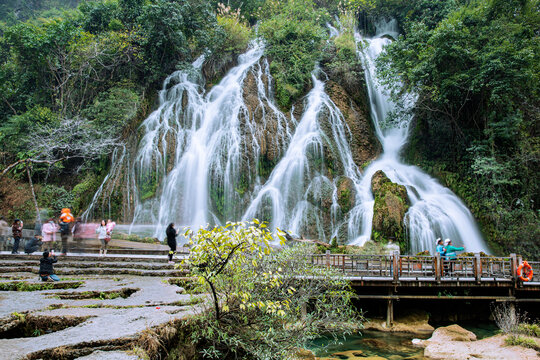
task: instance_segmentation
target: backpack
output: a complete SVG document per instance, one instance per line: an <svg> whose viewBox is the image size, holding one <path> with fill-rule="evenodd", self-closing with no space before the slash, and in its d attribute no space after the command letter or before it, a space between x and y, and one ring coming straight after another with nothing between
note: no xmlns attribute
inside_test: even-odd
<svg viewBox="0 0 540 360"><path fill-rule="evenodd" d="M64 222L60 222L60 231L62 235L68 235L69 233L69 223Z"/></svg>

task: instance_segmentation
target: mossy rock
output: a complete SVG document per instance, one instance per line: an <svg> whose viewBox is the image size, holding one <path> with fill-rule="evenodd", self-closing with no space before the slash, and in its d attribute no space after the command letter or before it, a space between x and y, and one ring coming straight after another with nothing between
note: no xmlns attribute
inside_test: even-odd
<svg viewBox="0 0 540 360"><path fill-rule="evenodd" d="M356 192L353 181L347 177L343 176L339 178L338 183L337 196L338 194L338 204L340 205L341 209L344 214L349 212L355 205Z"/></svg>
<svg viewBox="0 0 540 360"><path fill-rule="evenodd" d="M405 242L405 236L404 217L409 207L409 201L405 186L393 183L386 176L383 171L377 171L372 178L372 191L375 197L374 214L372 223L373 227L373 231L382 235L378 238L385 240L393 238L401 243Z"/></svg>

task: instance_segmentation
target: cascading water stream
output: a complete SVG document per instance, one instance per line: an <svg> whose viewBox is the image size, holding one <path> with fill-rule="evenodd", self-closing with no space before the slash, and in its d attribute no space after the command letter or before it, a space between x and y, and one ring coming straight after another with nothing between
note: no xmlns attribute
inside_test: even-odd
<svg viewBox="0 0 540 360"><path fill-rule="evenodd" d="M323 149L325 145L334 147L339 156L338 160L344 171L344 175L351 179L354 183L358 182L360 175L357 167L353 160L348 141L350 137L350 131L346 126L342 114L326 93L324 88L325 84L312 74L313 87L306 97L306 105L302 116L290 141L289 146L283 157L273 170L267 182L258 190L242 219L247 220L255 217L270 218L272 227L291 231L296 234L315 233L310 227L316 227L318 235L322 238L329 238L336 235L339 223L335 214L338 210L336 180L332 181L325 175L322 163L324 156ZM332 217L329 230L323 227L320 213L309 199L319 199L323 197L323 191L332 192L332 203L331 207ZM326 134L321 127L321 121L329 123L330 133Z"/></svg>
<svg viewBox="0 0 540 360"><path fill-rule="evenodd" d="M159 224L154 231L155 236L162 236L163 228L170 222L175 222L180 226L188 226L195 228L211 223L220 223L217 212L225 213L232 218L241 216L242 209L237 189L241 180L240 173L257 175L256 166L260 149L258 134L264 127L266 116L272 116L277 122L276 142L285 143L288 135L288 126L285 118L270 101L271 87L264 84L262 77L269 74L268 63L260 58L265 50L261 43L254 43L249 51L239 57L238 65L229 71L225 77L205 95L200 68L204 59L200 58L193 65L193 70L175 72L166 79L160 95L160 106L141 125L144 135L140 143L134 166L136 183L135 210L132 224ZM252 73L258 88L258 100L262 109L262 127L255 123L248 112L243 93L243 85L248 73Z"/></svg>
<svg viewBox="0 0 540 360"><path fill-rule="evenodd" d="M143 135L134 157L127 156L125 147L114 155L112 169L100 188L86 214L91 217L107 181L118 182L124 172L129 207L133 203L132 229L148 226L154 236L162 238L165 226L170 222L193 228L237 219L250 220L255 217L271 222L273 228L278 227L300 235L314 236L328 241L335 236L346 242L361 245L371 238L374 200L371 190L371 178L376 171L382 170L391 181L405 186L411 203L406 219L412 252L433 249L435 237L451 237L457 244L464 243L469 251L485 251L486 247L467 208L454 194L415 167L400 163L399 154L407 140L410 118L395 116L388 122L388 114L394 111L395 106L377 82L374 60L390 40L384 34L397 37L397 29L387 29L371 39L359 39L367 44L359 54L364 64L372 116L377 136L383 146L383 154L361 173L354 161L351 146L352 134L340 110L325 91L322 72L314 70L312 89L305 98L302 114L297 122L292 110L289 119L277 108L273 100L272 80L268 63L263 57L264 46L255 42L219 83L206 93L202 76L203 56L194 62L191 69L174 72L166 79L159 95L159 107L139 126ZM344 179L349 183L352 210L341 209L338 199L338 188ZM339 36L339 30L329 26L330 36ZM128 163L124 170L117 164Z"/></svg>
<svg viewBox="0 0 540 360"><path fill-rule="evenodd" d="M396 37L397 31L395 22L379 24L377 35L372 38L357 37L359 42L363 42L367 45L359 44L359 55L363 61L370 102L371 112L377 135L383 147L383 155L366 168L359 188L361 199L358 206L353 211L352 217L356 218L362 226L361 235L352 242L361 245L371 237L374 199L371 190L371 179L376 171L382 170L391 181L405 186L411 205L406 215L406 220L412 253L434 249L436 237L451 238L455 244L465 246L467 251L487 251L487 247L470 212L460 199L449 190L440 185L437 181L421 171L419 168L401 163L399 153L408 140L410 117L402 116L389 122L388 116L396 107L381 84L377 80L375 60L385 46L391 42L385 35ZM405 104L413 102L410 98L404 100Z"/></svg>

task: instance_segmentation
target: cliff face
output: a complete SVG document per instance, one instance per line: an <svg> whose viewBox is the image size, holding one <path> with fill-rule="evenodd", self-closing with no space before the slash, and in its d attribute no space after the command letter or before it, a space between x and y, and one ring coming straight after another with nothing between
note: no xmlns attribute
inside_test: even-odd
<svg viewBox="0 0 540 360"><path fill-rule="evenodd" d="M360 170L381 153L381 147L374 134L370 118L362 70L357 68L356 88L351 86L351 78L346 82L335 74L324 82L324 91L330 100L328 107L318 111L316 118L319 133L316 147L307 147L304 154L306 162L304 196L302 200L283 199L295 207L298 201L305 203L298 230L300 235L327 240L335 232L340 243L347 242L347 221L350 210L355 207L357 194L354 182L348 175L344 164L343 149L336 142L346 143L350 157ZM241 100L237 120L240 139L240 158L237 163L231 191L224 187L219 174L212 174L209 180L209 200L208 209L217 220L224 222L241 218L262 186L267 182L276 166L284 157L293 142L293 136L307 106L307 97L295 103L290 111L280 111L271 99L273 95L273 82L270 76L268 62L263 56L248 73L241 84ZM103 186L92 213L97 214L113 210L112 216L130 223L135 213L143 211L150 213L158 207L163 186L163 175L158 173L142 173L135 159L139 144L143 136L141 123L151 111L150 100L146 102L126 137L127 141L125 152L114 157L108 180ZM175 132L171 131L161 136L158 146L161 150L164 167L163 174L169 174L177 162L178 141ZM161 119L174 128L177 117L183 114L188 107L186 94L176 101L177 105L170 120ZM256 216L262 220L271 221L275 205L265 199L259 206ZM175 201L181 203L184 197L179 188L175 196ZM339 123L343 130L336 139L335 127ZM235 63L227 63L226 68L234 67ZM213 85L206 83L207 90ZM207 72L203 66L203 76Z"/></svg>

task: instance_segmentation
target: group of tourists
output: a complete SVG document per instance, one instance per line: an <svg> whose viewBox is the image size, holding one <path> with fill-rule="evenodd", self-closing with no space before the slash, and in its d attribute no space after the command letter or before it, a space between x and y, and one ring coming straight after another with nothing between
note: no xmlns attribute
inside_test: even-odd
<svg viewBox="0 0 540 360"><path fill-rule="evenodd" d="M41 250L42 252L46 251L50 253L56 247L57 233L60 232L61 248L61 255L66 255L68 252L68 245L71 237L75 243L77 248L82 248L81 240L92 236L97 236L101 243L100 250L100 256L106 256L108 244L110 242L113 230L116 224L112 219L102 220L99 225L85 224L81 218L75 218L72 214L69 208L63 208L57 221L54 217L48 218L46 222L42 224L37 220L34 229L34 236L25 243L24 252L28 254ZM11 251L12 254L18 254L21 240L23 236L23 221L15 218L11 226L0 216L0 237L5 240L9 239L10 235L13 240L13 245Z"/></svg>
<svg viewBox="0 0 540 360"><path fill-rule="evenodd" d="M436 241L436 251L440 254L441 258L446 260L445 266L445 270L446 274L452 274L454 271L454 264L457 258L456 251L463 251L465 247L456 247L452 245L452 241L450 239L446 239L443 241L440 237Z"/></svg>

